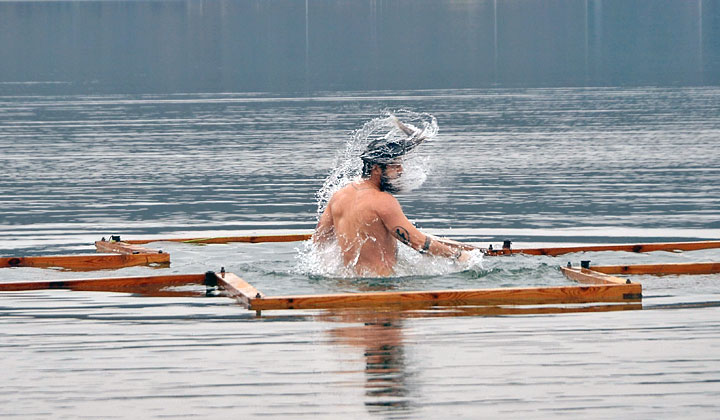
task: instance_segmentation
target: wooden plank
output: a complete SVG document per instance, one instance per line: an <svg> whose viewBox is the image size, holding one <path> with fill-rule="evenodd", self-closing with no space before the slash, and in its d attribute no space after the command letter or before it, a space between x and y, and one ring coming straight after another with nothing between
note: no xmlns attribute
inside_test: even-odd
<svg viewBox="0 0 720 420"><path fill-rule="evenodd" d="M251 299L264 297L264 295L253 286L233 273L228 273L222 272L220 273L216 273L217 281L218 285L225 289L230 296L238 300L243 306L248 307Z"/></svg>
<svg viewBox="0 0 720 420"><path fill-rule="evenodd" d="M485 251L489 255L502 255L519 254L557 256L570 253L583 252L620 251L640 253L643 252L666 251L689 251L720 248L720 241L700 241L696 242L656 243L628 244L575 246L571 247L541 248L515 249L498 249Z"/></svg>
<svg viewBox="0 0 720 420"><path fill-rule="evenodd" d="M607 274L616 274L639 275L645 274L656 275L670 275L693 274L709 274L720 273L720 263L714 262L704 262L700 263L679 263L657 264L633 265L601 266L593 266L591 270Z"/></svg>
<svg viewBox="0 0 720 420"><path fill-rule="evenodd" d="M170 254L164 254L155 253L153 254L123 254L101 255L94 254L86 255L46 256L18 257L0 257L0 268L15 267L29 267L44 268L57 267L77 271L86 271L104 269L118 268L141 265L154 264L160 264L167 265L170 261Z"/></svg>
<svg viewBox="0 0 720 420"><path fill-rule="evenodd" d="M126 254L153 254L164 253L160 250L155 250L124 242L106 241L96 241L95 245L97 252L102 252Z"/></svg>
<svg viewBox="0 0 720 420"><path fill-rule="evenodd" d="M602 285L546 287L532 288L515 288L460 290L422 291L355 293L324 295L309 295L270 297L250 299L250 309L255 310L282 309L317 309L355 307L395 306L412 305L419 306L504 305L557 304L604 302L632 302L641 300L641 284L604 284Z"/></svg>
<svg viewBox="0 0 720 420"><path fill-rule="evenodd" d="M153 239L126 240L122 242L130 244L145 244L153 242L178 242L204 244L219 244L236 242L249 243L280 242L306 241L312 237L312 232L305 234L268 235L235 236L227 237L195 238L175 238Z"/></svg>
<svg viewBox="0 0 720 420"><path fill-rule="evenodd" d="M628 284L629 280L622 278L611 276L600 272L594 271L595 267L592 269L564 267L561 267L563 273L569 278L580 283L589 284Z"/></svg>
<svg viewBox="0 0 720 420"><path fill-rule="evenodd" d="M87 279L25 282L0 283L0 291L17 291L32 290L55 289L64 289L82 291L103 291L120 292L145 288L150 289L155 289L165 287L192 284L205 284L205 274L181 274L177 275L151 276Z"/></svg>

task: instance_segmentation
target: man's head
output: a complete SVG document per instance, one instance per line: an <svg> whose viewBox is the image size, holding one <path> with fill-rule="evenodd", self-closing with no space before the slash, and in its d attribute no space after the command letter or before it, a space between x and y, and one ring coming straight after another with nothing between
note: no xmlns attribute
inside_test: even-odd
<svg viewBox="0 0 720 420"><path fill-rule="evenodd" d="M426 139L420 131L409 127L393 117L394 122L401 134L397 135L397 131L390 131L381 138L377 138L370 142L360 157L363 161L362 178L370 178L376 167L380 174L380 190L393 193L400 192L404 189L399 181L403 172L403 159L405 155L414 149Z"/></svg>
<svg viewBox="0 0 720 420"><path fill-rule="evenodd" d="M403 171L403 167L401 163L380 164L374 163L366 164L363 170L363 178L371 178L375 175L379 181L379 190L392 193L398 193L403 191L400 181Z"/></svg>

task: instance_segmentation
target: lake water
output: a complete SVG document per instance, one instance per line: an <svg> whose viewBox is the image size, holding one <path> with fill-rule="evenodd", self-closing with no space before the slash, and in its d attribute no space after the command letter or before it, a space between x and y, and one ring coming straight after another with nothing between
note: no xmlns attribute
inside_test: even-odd
<svg viewBox="0 0 720 420"><path fill-rule="evenodd" d="M429 232L486 247L512 238L514 247L577 244L682 241L720 238L720 87L681 87L673 88L574 88L340 92L307 96L237 93L125 95L0 96L0 256L93 253L93 242L114 233L126 238L188 237L309 232L315 224L315 194L353 131L385 109L409 109L436 115L441 131L421 152L430 159L428 182L415 194L398 197L410 219ZM48 291L4 293L0 298L0 415L5 418L157 418L196 417L433 418L443 417L616 418L630 414L635 418L720 417L720 276L633 277L644 285L643 310L544 314L452 315L444 312L338 311L268 311L259 318L226 298L159 298L107 293ZM589 258L595 264L720 261L720 250L652 254L592 253L554 257L486 257L482 269L437 276L426 275L387 279L331 279L305 275L298 267L299 243L206 245L152 243L173 256L170 268L136 267L85 273L27 268L1 269L0 282L173 273L200 273L225 267L269 295L372 290L424 290L573 284L560 273L559 266Z"/></svg>

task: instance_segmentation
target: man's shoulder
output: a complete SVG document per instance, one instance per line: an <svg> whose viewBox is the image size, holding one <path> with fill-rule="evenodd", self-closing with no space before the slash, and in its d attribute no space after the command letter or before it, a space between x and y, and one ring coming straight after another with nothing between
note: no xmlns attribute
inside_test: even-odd
<svg viewBox="0 0 720 420"><path fill-rule="evenodd" d="M359 190L349 184L343 187L332 195L330 202L344 202L349 200L355 204L368 203L375 207L395 206L398 205L397 199L390 193L384 191L372 190L374 191Z"/></svg>
<svg viewBox="0 0 720 420"><path fill-rule="evenodd" d="M396 197L394 197L391 193L378 191L373 196L373 206L378 213L392 212L396 212L402 209Z"/></svg>

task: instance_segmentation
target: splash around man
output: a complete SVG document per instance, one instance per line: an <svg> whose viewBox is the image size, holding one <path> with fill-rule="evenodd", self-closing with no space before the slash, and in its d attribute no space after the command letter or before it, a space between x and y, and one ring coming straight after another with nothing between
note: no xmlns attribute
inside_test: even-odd
<svg viewBox="0 0 720 420"><path fill-rule="evenodd" d="M363 162L362 178L352 182L333 194L319 219L313 238L314 244L321 245L336 240L340 248L344 265L353 270L357 276L392 276L397 259L398 241L422 253L451 258L460 262L466 261L470 254L457 245L445 242L419 231L406 217L398 201L391 193L402 192L403 157L424 141L420 133L395 120L398 126L407 137L401 140L384 138L371 142L360 157Z"/></svg>

